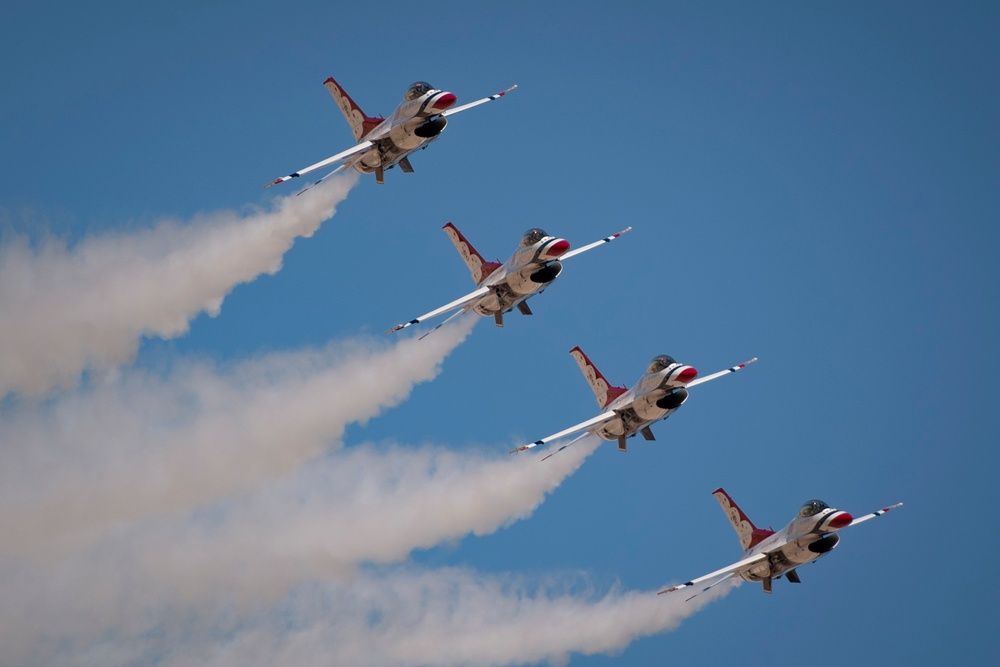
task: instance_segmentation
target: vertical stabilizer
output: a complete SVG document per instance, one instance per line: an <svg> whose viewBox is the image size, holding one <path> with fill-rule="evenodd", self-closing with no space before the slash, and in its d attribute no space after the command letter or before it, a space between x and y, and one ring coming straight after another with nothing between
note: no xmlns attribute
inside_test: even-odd
<svg viewBox="0 0 1000 667"><path fill-rule="evenodd" d="M328 89L350 126L356 141L361 141L367 134L385 119L378 117L368 117L339 84L331 77L324 82L324 86Z"/></svg>
<svg viewBox="0 0 1000 667"><path fill-rule="evenodd" d="M450 221L443 228L446 233L467 265L474 281L478 285L502 265L498 262L487 262L464 237Z"/></svg>
<svg viewBox="0 0 1000 667"><path fill-rule="evenodd" d="M604 377L579 347L574 347L570 352L594 393L598 404L602 409L627 390L627 387L610 385Z"/></svg>
<svg viewBox="0 0 1000 667"><path fill-rule="evenodd" d="M756 545L770 535L774 534L774 531L757 528L723 489L719 488L713 494L726 514L738 536L742 547L745 551Z"/></svg>

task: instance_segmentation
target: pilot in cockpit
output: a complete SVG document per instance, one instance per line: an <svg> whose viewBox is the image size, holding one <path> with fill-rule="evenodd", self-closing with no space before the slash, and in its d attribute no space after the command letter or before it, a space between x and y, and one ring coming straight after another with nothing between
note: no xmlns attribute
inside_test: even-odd
<svg viewBox="0 0 1000 667"><path fill-rule="evenodd" d="M659 372L677 363L673 358L667 355L658 355L652 359L647 369L647 373L651 374Z"/></svg>
<svg viewBox="0 0 1000 667"><path fill-rule="evenodd" d="M824 501L814 499L806 502L800 509L798 515L801 518L806 518L814 516L829 507Z"/></svg>
<svg viewBox="0 0 1000 667"><path fill-rule="evenodd" d="M422 81L417 81L408 88L404 96L404 101L411 101L420 97L434 89L429 83Z"/></svg>
<svg viewBox="0 0 1000 667"><path fill-rule="evenodd" d="M537 243L546 237L547 235L545 231L539 228L533 228L524 233L520 242L520 246L523 248L529 247Z"/></svg>

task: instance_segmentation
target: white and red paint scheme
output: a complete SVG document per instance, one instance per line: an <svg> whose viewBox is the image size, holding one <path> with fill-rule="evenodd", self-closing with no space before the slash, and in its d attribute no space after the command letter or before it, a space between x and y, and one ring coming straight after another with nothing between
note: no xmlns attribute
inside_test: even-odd
<svg viewBox="0 0 1000 667"><path fill-rule="evenodd" d="M506 262L487 261L450 221L443 228L467 266L477 287L475 291L432 311L389 329L385 333L391 333L445 313L456 310L452 316L471 311L481 316L494 318L497 326L503 326L503 315L516 308L524 315L532 314L526 302L528 298L542 292L558 278L562 271L564 260L609 242L630 231L631 227L575 250L570 250L570 243L565 239L549 235L539 228L533 228L524 233L517 249Z"/></svg>
<svg viewBox="0 0 1000 667"><path fill-rule="evenodd" d="M384 183L384 171L399 165L403 172L413 172L408 156L413 152L424 148L438 137L448 124L448 116L499 98L517 87L513 86L502 92L455 108L457 97L453 93L437 89L423 81L416 82L407 89L403 101L388 118L367 116L337 81L331 77L323 82L351 127L357 145L303 169L268 183L265 188L331 165L340 164L334 170L312 185L337 172L351 167L364 174L374 173L378 183Z"/></svg>
<svg viewBox="0 0 1000 667"><path fill-rule="evenodd" d="M694 597L733 576L738 576L747 581L762 582L765 593L771 593L773 580L782 576L792 583L801 583L796 567L814 561L832 550L840 541L839 530L879 516L903 504L898 503L858 518L846 512L832 508L820 500L810 500L803 504L795 518L785 527L778 531L757 528L724 490L720 487L713 494L726 514L738 536L744 552L744 558L731 565L688 582L660 591L660 595L710 582L708 586L695 593Z"/></svg>
<svg viewBox="0 0 1000 667"><path fill-rule="evenodd" d="M758 359L753 359L710 375L699 378L696 368L678 362L668 355L658 355L652 359L645 372L631 388L611 385L579 347L574 347L570 352L590 386L603 412L595 417L547 437L514 449L511 453L527 450L578 433L583 433L546 458L589 435L596 435L602 439L618 442L619 451L626 452L626 440L638 433L646 440L655 440L649 425L672 415L688 398L688 389L739 370Z"/></svg>

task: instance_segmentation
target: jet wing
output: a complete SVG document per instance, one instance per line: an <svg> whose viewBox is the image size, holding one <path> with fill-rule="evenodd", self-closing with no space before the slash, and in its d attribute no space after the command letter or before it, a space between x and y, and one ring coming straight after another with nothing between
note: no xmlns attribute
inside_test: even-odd
<svg viewBox="0 0 1000 667"><path fill-rule="evenodd" d="M721 577L720 581L716 581L704 589L695 594L692 598L708 590L722 581L749 569L760 562L767 560L769 554L765 553L760 553L744 559L725 567L682 584L666 589L659 591L657 595L672 592L686 588L697 586L705 582Z"/></svg>
<svg viewBox="0 0 1000 667"><path fill-rule="evenodd" d="M503 91L485 98L480 99L473 102L446 110L439 115L446 117L468 109L500 98L507 94L509 92L517 88L517 84Z"/></svg>
<svg viewBox="0 0 1000 667"><path fill-rule="evenodd" d="M607 411L595 417L564 430L549 436L512 450L508 453L513 453L527 450L553 441L584 430L588 430L588 434L596 430L597 426L616 417L615 411Z"/></svg>
<svg viewBox="0 0 1000 667"><path fill-rule="evenodd" d="M858 524L880 516L891 510L899 507L903 505L903 503L898 503L893 505L863 516L854 519L849 526L853 526Z"/></svg>
<svg viewBox="0 0 1000 667"><path fill-rule="evenodd" d="M620 236L632 230L631 225L625 229L619 232L595 242L573 250L568 251L559 257L560 261L564 260L614 240Z"/></svg>
<svg viewBox="0 0 1000 667"><path fill-rule="evenodd" d="M346 150L332 156L322 161L309 166L286 176L279 178L264 185L265 188L275 185L311 172L345 160L368 150L373 146L373 142L366 140Z"/></svg>
<svg viewBox="0 0 1000 667"><path fill-rule="evenodd" d="M719 372L698 378L684 385L687 389L709 381L740 370L748 365L757 361L757 357L755 357L747 361Z"/></svg>
<svg viewBox="0 0 1000 667"><path fill-rule="evenodd" d="M419 323L442 314L449 311L467 306L476 300L489 293L490 287L484 286L447 304L418 317L404 323L398 324L384 332L388 334Z"/></svg>

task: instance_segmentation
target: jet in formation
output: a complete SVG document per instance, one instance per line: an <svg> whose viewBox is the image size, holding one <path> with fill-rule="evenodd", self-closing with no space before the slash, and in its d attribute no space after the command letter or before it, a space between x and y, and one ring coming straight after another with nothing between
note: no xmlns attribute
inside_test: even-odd
<svg viewBox="0 0 1000 667"><path fill-rule="evenodd" d="M667 355L659 355L653 358L642 377L630 388L610 384L578 346L570 351L594 393L598 404L604 411L595 417L549 436L515 449L511 453L528 450L582 431L581 435L547 456L546 459L587 436L596 434L601 439L618 442L619 451L626 452L626 440L638 432L647 440L655 440L649 425L672 415L688 398L688 389L725 375L735 372L756 361L756 357L733 367L696 379L698 372L694 367L679 363Z"/></svg>
<svg viewBox="0 0 1000 667"><path fill-rule="evenodd" d="M497 326L503 326L504 314L516 308L524 315L533 314L527 303L528 298L543 291L561 274L563 261L611 241L630 231L631 227L575 250L570 250L570 243L565 239L553 236L538 228L531 229L523 234L519 246L506 263L487 261L450 221L443 228L470 270L472 278L477 286L476 290L432 311L389 329L385 333L397 331L451 311L457 311L445 322L458 315L471 311L483 316L492 316Z"/></svg>
<svg viewBox="0 0 1000 667"><path fill-rule="evenodd" d="M800 583L797 568L830 552L840 541L839 531L880 516L903 504L899 503L857 518L847 512L832 508L820 500L808 500L800 509L797 516L784 528L778 531L757 528L723 489L719 488L713 493L735 529L745 553L742 560L703 576L658 592L662 594L697 586L710 581L714 582L687 599L689 600L734 576L739 576L747 581L762 581L764 593L772 593L772 580L783 576L792 583Z"/></svg>
<svg viewBox="0 0 1000 667"><path fill-rule="evenodd" d="M414 82L405 92L403 101L388 118L367 116L338 83L331 77L324 83L352 129L357 145L326 159L268 183L263 187L269 187L329 166L340 163L335 169L311 185L315 185L334 173L350 168L365 174L375 173L377 183L384 183L384 171L398 165L403 172L413 172L409 158L410 154L436 140L447 124L449 116L500 98L518 86L513 86L499 93L456 107L457 96L453 93L437 89L423 81Z"/></svg>

